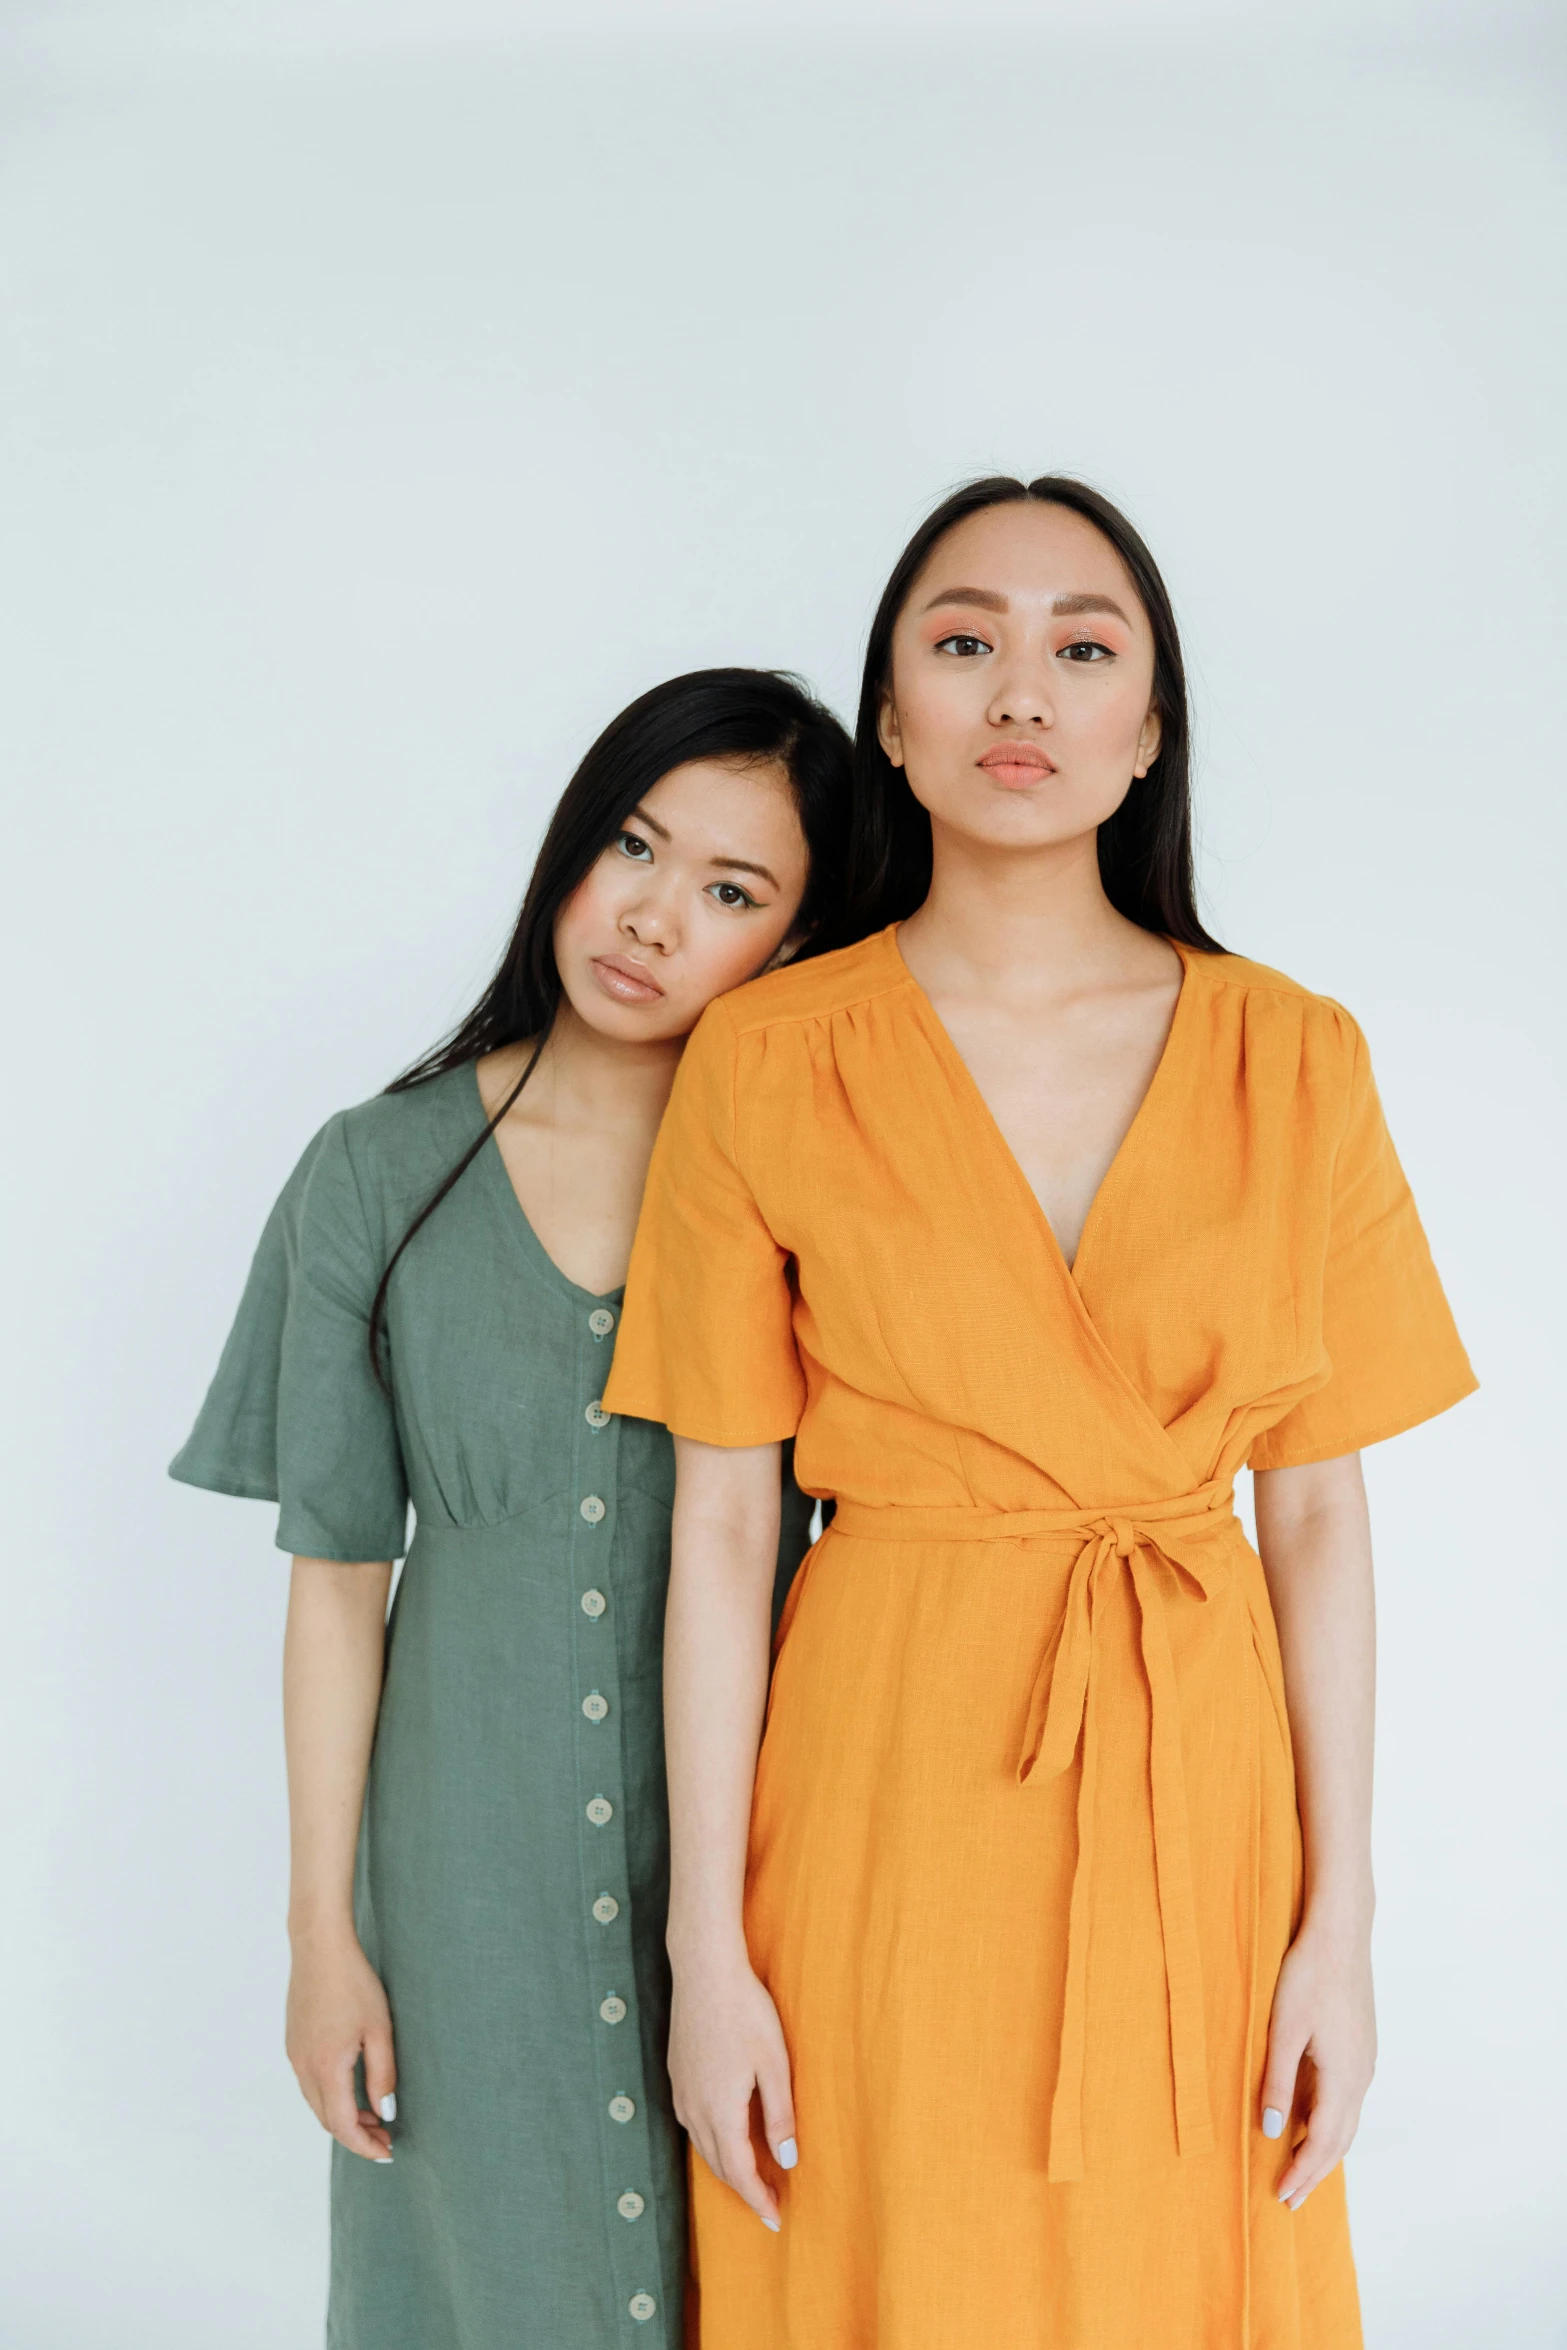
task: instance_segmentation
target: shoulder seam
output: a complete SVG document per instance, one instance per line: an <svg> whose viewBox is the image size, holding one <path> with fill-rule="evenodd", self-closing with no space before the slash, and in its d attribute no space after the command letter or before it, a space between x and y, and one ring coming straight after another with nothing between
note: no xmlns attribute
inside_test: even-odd
<svg viewBox="0 0 1567 2350"><path fill-rule="evenodd" d="M1330 1009L1353 1021L1353 1017L1339 1001L1286 977L1244 977L1213 967L1213 959L1204 957L1203 961L1213 977L1219 984L1252 992L1280 995ZM1225 958L1237 960L1247 958Z"/></svg>
<svg viewBox="0 0 1567 2350"><path fill-rule="evenodd" d="M376 1245L364 1192L363 1183L347 1127L348 1110L338 1111L328 1125L337 1127L344 1161L347 1166L353 1188L367 1254L374 1261L379 1262L381 1253Z"/></svg>
<svg viewBox="0 0 1567 2350"><path fill-rule="evenodd" d="M727 1013L735 1039L775 1028L831 1018L836 1013L848 1010L914 984L912 978L894 974L878 985L871 985L818 1008L761 1015L743 1024L733 1012Z"/></svg>

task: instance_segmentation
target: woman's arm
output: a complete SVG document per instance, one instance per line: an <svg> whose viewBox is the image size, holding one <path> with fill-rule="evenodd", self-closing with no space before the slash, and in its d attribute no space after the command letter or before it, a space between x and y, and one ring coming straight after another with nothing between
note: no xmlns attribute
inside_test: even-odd
<svg viewBox="0 0 1567 2350"><path fill-rule="evenodd" d="M751 1969L743 1928L742 1908L753 1783L768 1688L771 1604L780 1519L780 1447L725 1449L676 1438L677 1480L664 1668L672 1868L668 1938L674 1981L670 2066L676 2112L705 2161L775 2231L780 2224L776 2199L758 2170L750 2127L753 2096L759 2092L765 2137L782 2169L793 2168L795 2157L789 2062L773 2001Z"/></svg>
<svg viewBox="0 0 1567 2350"><path fill-rule="evenodd" d="M395 2116L395 2067L390 2013L383 1988L361 1950L353 1923L352 1894L356 1846L383 1676L390 1563L347 1564L296 1556L293 1565L284 1653L284 1710L291 1830L289 1929L293 1958L287 2009L286 2049L306 2099L325 2128L349 2151L373 2160L391 2160L391 2145L384 2123ZM371 2113L358 2110L353 2071L362 2054Z"/></svg>
<svg viewBox="0 0 1567 2350"><path fill-rule="evenodd" d="M1279 2180L1279 2198L1295 2210L1349 2149L1374 2068L1376 2041L1370 1958L1373 1894L1370 1845L1375 1636L1370 1528L1358 1453L1320 1463L1256 1474L1255 1497L1259 1546L1280 1637L1304 1846L1304 1904L1299 1931L1281 1970L1273 2007L1263 2099L1265 2135L1280 2136L1297 2109L1308 2126Z"/></svg>

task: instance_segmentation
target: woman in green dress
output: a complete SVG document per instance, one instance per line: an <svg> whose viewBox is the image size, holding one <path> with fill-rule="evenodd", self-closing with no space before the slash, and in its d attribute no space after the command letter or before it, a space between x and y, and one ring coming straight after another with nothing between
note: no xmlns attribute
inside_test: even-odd
<svg viewBox="0 0 1567 2350"><path fill-rule="evenodd" d="M621 713L589 751L551 821L513 938L491 988L453 1037L381 1096L332 1118L309 1146L267 1224L212 1390L171 1474L214 1491L279 1501L278 1546L295 1554L284 1663L291 1825L289 2058L333 2146L330 2350L598 2350L621 2339L678 2350L683 2322L684 2162L665 2077L667 1834L659 1686L674 1466L667 1432L601 1408L647 1158L684 1040L708 1001L773 963L843 942L850 746L837 721L788 677L719 669L662 685ZM788 1476L780 1502L779 1586L807 1547L807 1505ZM407 1553L388 1621L393 1563Z"/></svg>

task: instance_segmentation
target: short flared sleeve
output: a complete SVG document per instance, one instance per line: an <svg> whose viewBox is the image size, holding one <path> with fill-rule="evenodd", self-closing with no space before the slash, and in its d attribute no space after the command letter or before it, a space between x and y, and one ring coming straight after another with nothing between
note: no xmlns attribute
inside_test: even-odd
<svg viewBox="0 0 1567 2350"><path fill-rule="evenodd" d="M1365 1040L1348 1016L1334 1008L1345 1032L1350 1061L1343 1132L1335 1158L1325 1247L1320 1254L1320 1299L1299 1304L1319 1303L1322 1340L1330 1367L1326 1381L1266 1431L1250 1450L1249 1465L1256 1470L1302 1465L1347 1454L1406 1430L1452 1406L1478 1385L1462 1344L1381 1108Z"/></svg>
<svg viewBox="0 0 1567 2350"><path fill-rule="evenodd" d="M171 1477L224 1494L278 1501L277 1546L291 1553L350 1563L396 1560L407 1548L407 1485L393 1406L374 1376L368 1350L368 1317L381 1272L340 1116L317 1134L285 1187L264 1230L228 1341L192 1433L170 1466Z"/></svg>
<svg viewBox="0 0 1567 2350"><path fill-rule="evenodd" d="M652 1158L630 1266L614 1365L604 1400L609 1410L662 1423L679 1435L729 1448L790 1439L798 1429L806 1387L793 1335L790 1257L767 1226L744 1165L739 1039L722 1002L708 1008L686 1048Z"/></svg>

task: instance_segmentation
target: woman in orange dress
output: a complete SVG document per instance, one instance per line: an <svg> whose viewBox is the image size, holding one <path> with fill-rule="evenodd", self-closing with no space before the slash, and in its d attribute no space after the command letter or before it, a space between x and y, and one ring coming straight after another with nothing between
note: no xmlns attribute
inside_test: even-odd
<svg viewBox="0 0 1567 2350"><path fill-rule="evenodd" d="M1473 1387L1350 1015L1278 973L1219 951L1192 900L1184 680L1171 608L1151 557L1120 514L1077 483L975 483L932 516L897 567L872 630L860 722L861 884L887 924L861 944L744 986L707 1012L683 1060L649 1178L607 1406L670 1425L679 1463L666 1659L676 2106L694 2141L695 2340L706 2350L1354 2350L1361 2338L1340 2165L1373 2067L1370 1934L1371 1565L1358 1450L1446 1408ZM800 1482L837 1506L792 1593L767 1694L779 1442L794 1437ZM1233 1479L1253 1469L1260 1557L1233 1515Z"/></svg>

